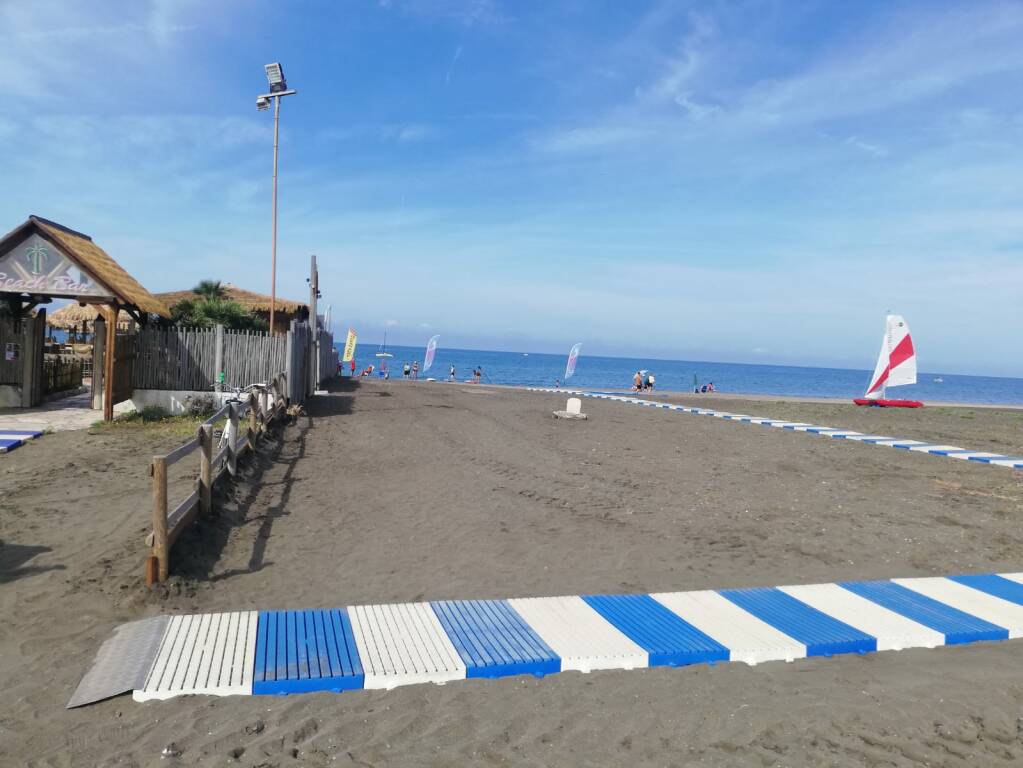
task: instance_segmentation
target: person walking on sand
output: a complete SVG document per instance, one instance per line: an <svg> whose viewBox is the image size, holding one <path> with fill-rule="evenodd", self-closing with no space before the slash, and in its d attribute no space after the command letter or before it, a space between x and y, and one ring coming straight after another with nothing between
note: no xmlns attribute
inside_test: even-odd
<svg viewBox="0 0 1023 768"><path fill-rule="evenodd" d="M418 379L419 365L418 361L414 361L412 365L412 377L413 381L417 381Z"/></svg>
<svg viewBox="0 0 1023 768"><path fill-rule="evenodd" d="M456 375L456 367L452 364L449 371L449 381L455 381Z"/></svg>

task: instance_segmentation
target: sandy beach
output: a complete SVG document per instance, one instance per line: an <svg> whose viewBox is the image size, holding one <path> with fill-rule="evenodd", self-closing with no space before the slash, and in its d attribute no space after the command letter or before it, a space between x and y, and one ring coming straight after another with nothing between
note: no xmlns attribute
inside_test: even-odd
<svg viewBox="0 0 1023 768"><path fill-rule="evenodd" d="M376 381L319 396L219 498L220 516L189 531L175 547L171 581L150 592L142 587L143 538L151 516L147 457L181 441L148 433L56 432L0 459L0 690L0 765L79 766L441 766L460 765L997 766L1023 763L1023 646L1018 641L758 665L732 664L508 679L293 697L185 698L139 704L126 695L70 712L65 704L104 639L122 622L161 613L340 606L370 602L684 590L974 572L1019 571L1023 553L1023 472L610 402L584 400L587 422L561 422L550 417L566 397L495 387ZM728 410L1010 453L1023 454L1023 413L1013 409L928 408L918 411L858 409L850 404L681 396L673 397ZM176 489L192 481L184 470L173 478ZM181 756L160 757L170 743Z"/></svg>

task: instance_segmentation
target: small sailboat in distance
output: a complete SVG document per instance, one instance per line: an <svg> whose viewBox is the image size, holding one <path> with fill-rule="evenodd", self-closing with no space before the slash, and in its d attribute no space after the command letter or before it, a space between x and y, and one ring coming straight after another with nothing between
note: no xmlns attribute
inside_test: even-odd
<svg viewBox="0 0 1023 768"><path fill-rule="evenodd" d="M886 329L877 363L868 388L864 396L853 400L856 405L869 406L918 408L924 406L921 401L890 399L886 397L888 387L915 384L917 380L917 367L915 350L908 326L902 316L889 314L886 318Z"/></svg>

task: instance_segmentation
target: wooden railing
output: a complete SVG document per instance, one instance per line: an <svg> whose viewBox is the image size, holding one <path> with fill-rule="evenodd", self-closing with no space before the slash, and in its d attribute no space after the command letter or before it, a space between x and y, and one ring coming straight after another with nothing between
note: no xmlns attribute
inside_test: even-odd
<svg viewBox="0 0 1023 768"><path fill-rule="evenodd" d="M146 561L145 577L147 586L168 579L170 550L182 531L199 516L208 517L212 511L212 488L225 471L232 477L237 473L237 459L246 452L255 450L258 438L270 423L283 414L287 405L287 383L285 373L280 373L270 382L266 393L250 393L246 402L226 404L199 426L195 437L164 456L154 456L151 465L153 508L153 530L146 538L146 546L151 549ZM196 449L200 449L200 471L195 490L172 509L168 509L168 493L167 472L168 468L193 453ZM230 426L227 433L236 437L214 453L214 426L226 418ZM239 430L239 421L247 416L249 422L244 430Z"/></svg>

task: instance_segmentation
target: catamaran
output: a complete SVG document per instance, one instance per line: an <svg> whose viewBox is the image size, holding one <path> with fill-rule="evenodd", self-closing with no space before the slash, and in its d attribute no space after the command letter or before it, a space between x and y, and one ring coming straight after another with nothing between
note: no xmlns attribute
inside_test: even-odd
<svg viewBox="0 0 1023 768"><path fill-rule="evenodd" d="M914 400L887 399L887 387L915 384L917 380L917 367L915 351L908 326L901 315L886 315L886 329L877 363L869 386L864 396L853 400L856 405L867 406L898 407L918 408L923 406L922 402Z"/></svg>

